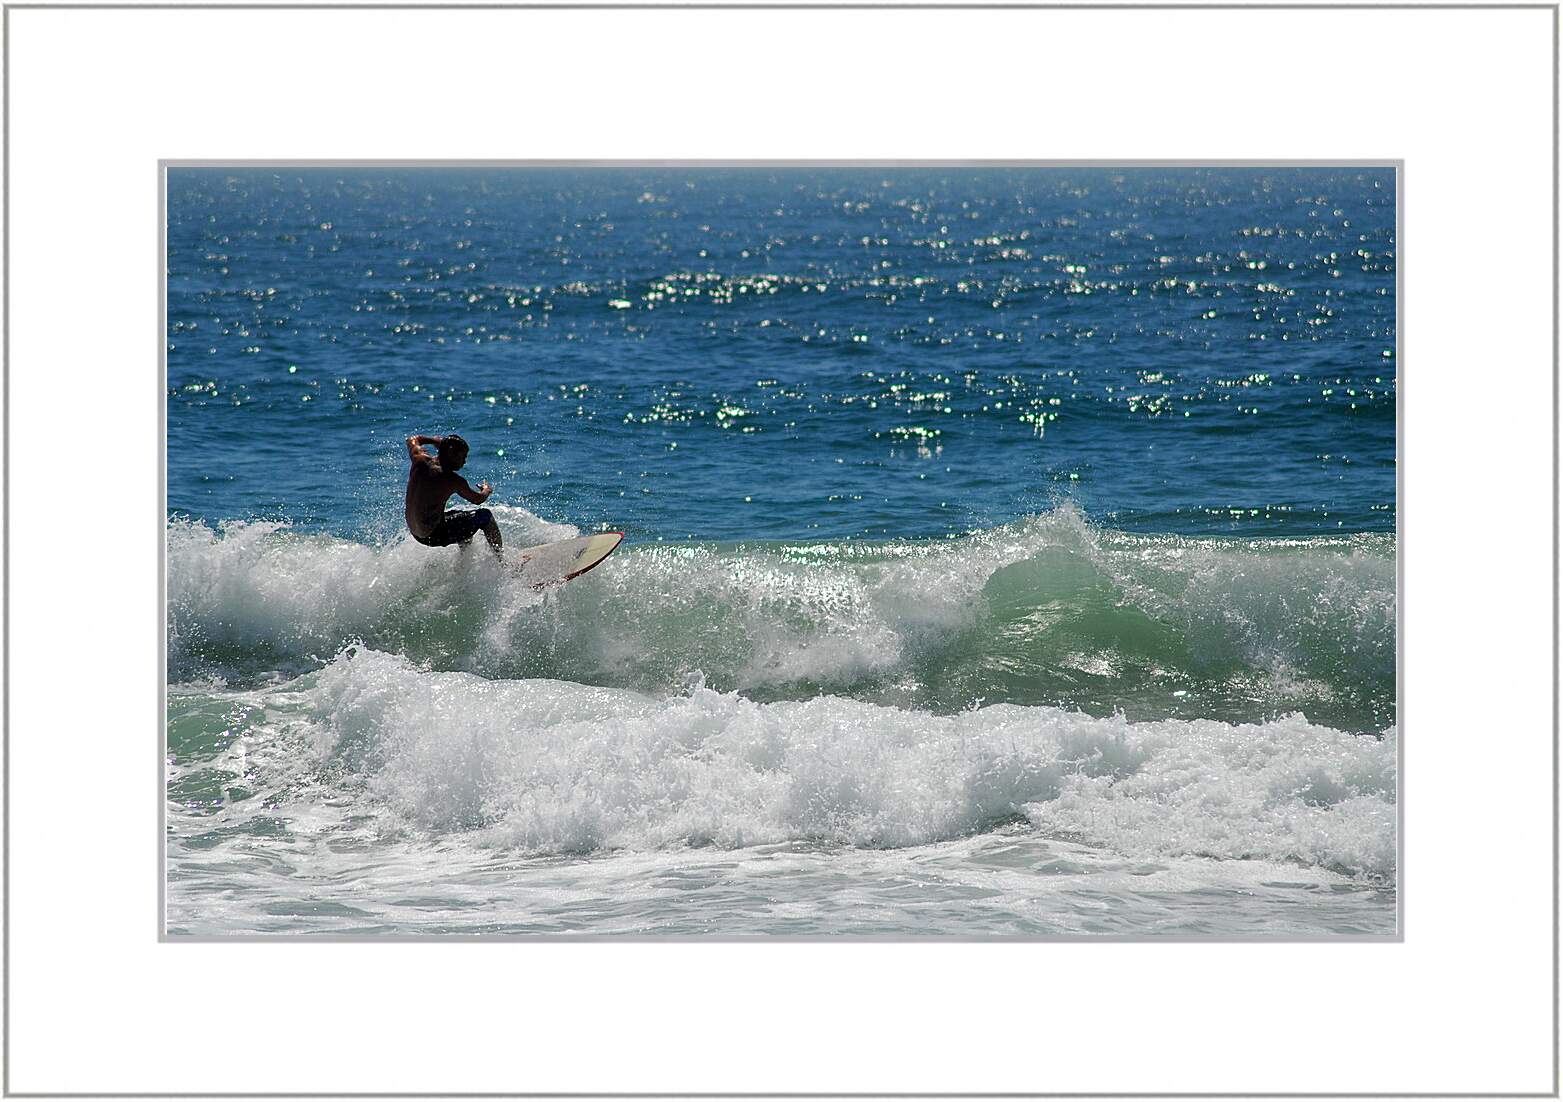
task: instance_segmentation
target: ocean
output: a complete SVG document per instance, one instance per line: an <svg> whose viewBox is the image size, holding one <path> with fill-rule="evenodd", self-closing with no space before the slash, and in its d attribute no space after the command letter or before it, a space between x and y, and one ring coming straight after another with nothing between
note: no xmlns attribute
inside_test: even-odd
<svg viewBox="0 0 1563 1102"><path fill-rule="evenodd" d="M1397 855L1395 197L1394 171L1357 168L353 168L168 170L166 932L177 935L1393 936ZM507 548L618 529L625 543L592 574L534 592L483 546L430 549L409 539L402 520L409 434L454 432L472 444L464 476L489 482Z"/></svg>

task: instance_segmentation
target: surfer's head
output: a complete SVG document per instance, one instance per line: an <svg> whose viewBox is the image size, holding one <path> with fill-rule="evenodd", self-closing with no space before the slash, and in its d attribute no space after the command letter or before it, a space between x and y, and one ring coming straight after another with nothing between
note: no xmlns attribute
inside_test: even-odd
<svg viewBox="0 0 1563 1102"><path fill-rule="evenodd" d="M451 434L444 437L438 446L438 457L441 469L450 472L458 471L465 463L469 449L467 442L457 434Z"/></svg>

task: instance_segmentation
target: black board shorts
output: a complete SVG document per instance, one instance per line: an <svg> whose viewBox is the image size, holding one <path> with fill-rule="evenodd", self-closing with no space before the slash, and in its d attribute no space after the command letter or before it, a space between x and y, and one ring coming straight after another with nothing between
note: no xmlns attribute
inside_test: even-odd
<svg viewBox="0 0 1563 1102"><path fill-rule="evenodd" d="M465 543L492 521L492 513L487 508L467 511L447 511L427 537L413 536L417 541L428 546L441 547L456 543Z"/></svg>

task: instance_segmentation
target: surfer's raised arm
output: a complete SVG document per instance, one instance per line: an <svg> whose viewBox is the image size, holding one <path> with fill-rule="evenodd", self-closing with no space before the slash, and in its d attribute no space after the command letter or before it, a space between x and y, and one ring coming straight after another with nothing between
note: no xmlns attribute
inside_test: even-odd
<svg viewBox="0 0 1563 1102"><path fill-rule="evenodd" d="M431 460L435 457L426 450L426 446L431 445L438 447L442 441L441 437L418 434L408 437L406 441L410 457L413 461L426 460Z"/></svg>

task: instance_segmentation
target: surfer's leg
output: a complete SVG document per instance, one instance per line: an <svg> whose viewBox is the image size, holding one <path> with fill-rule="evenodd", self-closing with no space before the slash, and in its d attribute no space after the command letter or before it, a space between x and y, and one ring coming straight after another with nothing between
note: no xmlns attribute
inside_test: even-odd
<svg viewBox="0 0 1563 1102"><path fill-rule="evenodd" d="M489 545L497 555L502 551L502 536L490 510L484 509L478 509L474 518L479 521Z"/></svg>
<svg viewBox="0 0 1563 1102"><path fill-rule="evenodd" d="M436 533L447 543L453 542L466 545L479 530L483 532L491 549L497 554L502 549L502 540L496 521L488 508L468 511L447 512Z"/></svg>
<svg viewBox="0 0 1563 1102"><path fill-rule="evenodd" d="M478 531L493 523L492 516L488 510L447 511L429 535L419 541L429 546L442 547L454 544L467 545Z"/></svg>

